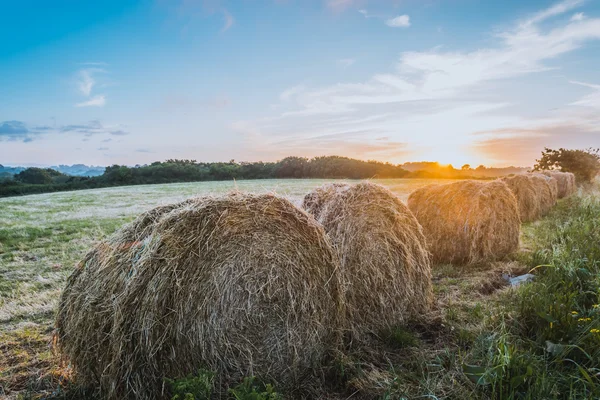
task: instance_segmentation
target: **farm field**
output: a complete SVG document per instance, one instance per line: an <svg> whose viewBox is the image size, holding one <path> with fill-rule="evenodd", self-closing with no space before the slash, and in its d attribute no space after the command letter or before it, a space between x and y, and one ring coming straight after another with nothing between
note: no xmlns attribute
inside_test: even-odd
<svg viewBox="0 0 600 400"><path fill-rule="evenodd" d="M289 199L299 206L304 195L313 189L329 181L320 179L308 180L285 180L273 180L204 182L130 186L5 198L0 199L0 336L0 346L15 337L22 335L28 340L30 335L47 345L60 292L73 267L93 245L141 213L156 206L177 202L193 196L225 193L234 190L256 193L274 192ZM28 385L29 374L35 373L35 366L22 371L12 370L16 365L3 365L0 361L0 387L23 389ZM385 179L373 181L384 185L405 201L411 191L425 185L445 181L421 179ZM38 361L36 353L22 357L34 364Z"/></svg>
<svg viewBox="0 0 600 400"><path fill-rule="evenodd" d="M41 398L51 395L55 398L63 398L62 388L69 377L68 371L54 356L51 349L54 314L62 287L74 266L93 245L142 212L159 205L176 202L192 196L224 193L234 190L257 193L274 192L299 205L305 193L329 180L261 180L260 181L210 182L122 187L57 193L0 199L0 398ZM600 221L588 216L588 221L578 213L600 211L598 192L591 191L561 201L550 216L536 223L525 225L522 234L522 251L509 260L462 268L441 264L434 269L434 287L437 303L434 312L426 317L411 331L398 331L379 351L386 356L384 361L349 355L344 368L344 389L336 388L330 398L404 398L416 398L425 394L437 398L506 398L490 395L489 387L482 390L469 376L482 373L476 368L465 372L464 367L472 365L472 357L481 357L489 363L495 360L475 353L485 353L486 342L480 336L489 329L489 324L505 324L498 313L507 298L515 298L503 275L520 275L538 264L555 262L548 250L560 251L554 241L565 242L556 236L557 227L569 225L572 218L583 218L580 222L591 231L592 240L599 236ZM410 192L422 186L441 181L410 179L374 180L387 187L405 202ZM499 328L491 340L508 340L504 328ZM499 378L512 382L510 374Z"/></svg>

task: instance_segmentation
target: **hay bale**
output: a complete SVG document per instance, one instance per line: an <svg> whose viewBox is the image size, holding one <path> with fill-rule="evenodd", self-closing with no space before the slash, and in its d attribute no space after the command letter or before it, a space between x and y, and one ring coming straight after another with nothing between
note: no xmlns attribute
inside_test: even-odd
<svg viewBox="0 0 600 400"><path fill-rule="evenodd" d="M575 175L571 173L551 170L540 171L540 173L552 177L557 180L558 191L557 196L559 199L567 197L574 193L576 189Z"/></svg>
<svg viewBox="0 0 600 400"><path fill-rule="evenodd" d="M216 371L224 384L252 374L266 381L273 381L283 388L295 386L318 367L327 350L335 344L343 310L338 260L322 228L314 219L285 200L271 195L251 195L234 194L219 198L199 198L148 212L87 254L69 279L61 298L56 323L59 348L72 364L81 383L99 386L107 398L164 398L163 377L178 377L197 372L200 367Z"/></svg>
<svg viewBox="0 0 600 400"><path fill-rule="evenodd" d="M548 184L549 184L551 192L551 196L553 199L555 204L558 198L558 180L555 178L551 176L539 173L532 173L531 175L540 177L545 179Z"/></svg>
<svg viewBox="0 0 600 400"><path fill-rule="evenodd" d="M539 174L529 174L529 176L532 181L536 191L539 195L540 201L540 210L541 216L547 215L555 205L557 200L556 193L554 192L550 182L545 175Z"/></svg>
<svg viewBox="0 0 600 400"><path fill-rule="evenodd" d="M506 184L499 180L488 182L467 180L448 184L426 186L415 191L408 197L408 206L423 227L434 262L441 263L468 263L486 262L500 259L516 251L519 243L520 223L518 204L514 195Z"/></svg>
<svg viewBox="0 0 600 400"><path fill-rule="evenodd" d="M421 227L406 206L388 189L372 183L363 182L355 185L327 185L310 193L304 198L303 207L320 221L332 241L341 261L341 274L345 289L346 316L347 328L354 340L360 342L400 324L425 312L431 304L432 294L430 261Z"/></svg>
<svg viewBox="0 0 600 400"><path fill-rule="evenodd" d="M521 222L530 222L538 219L541 215L541 195L536 188L534 181L527 175L520 174L505 177L501 179L509 188L515 196L518 205Z"/></svg>
<svg viewBox="0 0 600 400"><path fill-rule="evenodd" d="M324 207L338 191L349 187L349 185L345 183L328 183L317 188L305 195L302 204L302 208L312 215L317 219L319 218Z"/></svg>

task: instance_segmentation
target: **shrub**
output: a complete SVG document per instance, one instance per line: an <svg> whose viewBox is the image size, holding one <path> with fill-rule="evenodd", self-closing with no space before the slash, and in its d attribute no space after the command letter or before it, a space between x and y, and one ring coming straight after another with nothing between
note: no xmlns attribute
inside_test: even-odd
<svg viewBox="0 0 600 400"><path fill-rule="evenodd" d="M207 370L201 369L197 375L190 375L186 377L172 380L173 379L165 379L170 385L172 397L171 400L209 400L213 389L215 373Z"/></svg>
<svg viewBox="0 0 600 400"><path fill-rule="evenodd" d="M591 148L583 150L574 150L561 148L556 150L545 148L540 159L536 161L534 168L537 171L558 169L563 172L572 172L576 177L578 183L591 182L600 171L600 149L595 149Z"/></svg>

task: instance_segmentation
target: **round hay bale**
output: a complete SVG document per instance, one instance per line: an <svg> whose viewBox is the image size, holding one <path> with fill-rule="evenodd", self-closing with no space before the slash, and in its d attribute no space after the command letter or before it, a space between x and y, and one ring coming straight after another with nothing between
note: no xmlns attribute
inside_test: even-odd
<svg viewBox="0 0 600 400"><path fill-rule="evenodd" d="M543 171L539 171L544 175L552 177L557 180L558 191L557 196L559 199L567 197L574 193L576 189L575 175L571 173L552 170L547 170Z"/></svg>
<svg viewBox="0 0 600 400"><path fill-rule="evenodd" d="M390 328L402 324L426 311L432 302L432 291L430 262L422 229L408 208L388 189L372 183L364 182L354 185L327 185L308 194L302 205L320 221L332 241L341 261L341 278L345 287L346 327L353 339L359 342L366 340L373 334L378 335Z"/></svg>
<svg viewBox="0 0 600 400"><path fill-rule="evenodd" d="M448 184L427 186L416 190L408 197L408 206L423 227L434 262L466 264L491 261L503 258L517 250L519 242L520 225L519 210L516 198L507 185L499 180L488 182L468 180Z"/></svg>
<svg viewBox="0 0 600 400"><path fill-rule="evenodd" d="M529 176L532 181L536 191L538 192L540 200L540 208L541 216L545 216L549 213L556 203L557 198L554 192L550 183L543 174L529 174Z"/></svg>
<svg viewBox="0 0 600 400"><path fill-rule="evenodd" d="M544 178L550 186L551 191L551 195L554 200L555 204L558 198L558 182L556 178L554 177L543 174L537 173L532 173L533 176L538 176Z"/></svg>
<svg viewBox="0 0 600 400"><path fill-rule="evenodd" d="M301 207L318 220L323 208L337 192L338 190L350 187L350 185L345 183L330 183L321 186L308 193L303 199Z"/></svg>
<svg viewBox="0 0 600 400"><path fill-rule="evenodd" d="M514 175L501 178L501 179L510 189L515 196L518 204L520 218L522 222L530 222L538 219L541 215L541 201L540 196L531 177L527 175Z"/></svg>
<svg viewBox="0 0 600 400"><path fill-rule="evenodd" d="M199 198L148 212L87 254L69 279L60 301L56 324L59 348L72 364L81 383L99 386L106 398L158 399L165 397L163 377L175 378L198 372L199 367L216 371L223 384L251 375L273 382L283 388L294 387L318 368L328 349L336 345L343 309L338 260L321 226L311 217L286 200L270 195L253 195L234 194L218 198Z"/></svg>

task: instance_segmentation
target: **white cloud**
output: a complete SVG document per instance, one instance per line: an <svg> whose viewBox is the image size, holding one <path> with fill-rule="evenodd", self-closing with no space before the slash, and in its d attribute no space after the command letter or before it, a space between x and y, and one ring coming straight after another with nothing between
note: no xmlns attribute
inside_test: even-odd
<svg viewBox="0 0 600 400"><path fill-rule="evenodd" d="M533 15L522 23L522 27L526 28L532 25L542 22L547 19L564 13L573 9L583 4L587 0L565 0L558 3Z"/></svg>
<svg viewBox="0 0 600 400"><path fill-rule="evenodd" d="M96 81L93 76L97 69L91 69L83 69L78 72L78 78L77 82L78 90L85 96L90 96L92 89L96 83Z"/></svg>
<svg viewBox="0 0 600 400"><path fill-rule="evenodd" d="M87 98L85 101L75 104L76 107L99 106L104 106L106 103L105 95L101 94L92 96L92 92L97 85L96 75L99 74L106 73L106 70L99 68L85 68L78 71L76 82L77 88L80 93ZM97 65L101 63L93 63Z"/></svg>
<svg viewBox="0 0 600 400"><path fill-rule="evenodd" d="M578 100L574 102L570 103L570 105L588 107L595 108L600 110L600 84L593 84L577 81L570 81L570 83L582 86L593 89L592 93L586 95Z"/></svg>
<svg viewBox="0 0 600 400"><path fill-rule="evenodd" d="M224 19L224 24L221 30L221 32L225 32L226 31L232 27L235 21L232 15L225 9L223 9Z"/></svg>
<svg viewBox="0 0 600 400"><path fill-rule="evenodd" d="M386 20L385 24L391 27L398 27L405 28L410 27L411 23L410 22L410 17L407 15L402 15Z"/></svg>
<svg viewBox="0 0 600 400"><path fill-rule="evenodd" d="M336 61L337 65L343 68L347 68L353 65L356 61L355 59L350 58L346 58L344 59L340 59Z"/></svg>
<svg viewBox="0 0 600 400"><path fill-rule="evenodd" d="M582 12L580 12L575 14L571 17L571 21L582 21L585 17L584 13Z"/></svg>
<svg viewBox="0 0 600 400"><path fill-rule="evenodd" d="M297 85L284 90L280 95L280 99L283 101L287 101L291 99L294 96L306 90L304 85Z"/></svg>
<svg viewBox="0 0 600 400"><path fill-rule="evenodd" d="M85 101L76 104L75 106L78 107L85 107L94 106L101 107L105 105L106 104L106 100L104 95L97 95L92 97Z"/></svg>

